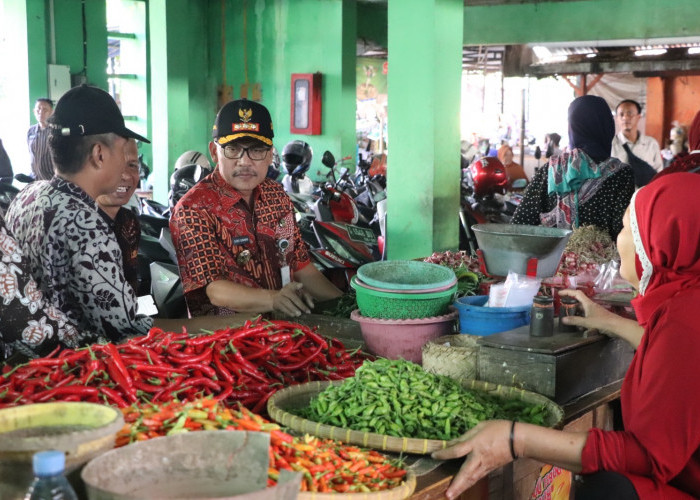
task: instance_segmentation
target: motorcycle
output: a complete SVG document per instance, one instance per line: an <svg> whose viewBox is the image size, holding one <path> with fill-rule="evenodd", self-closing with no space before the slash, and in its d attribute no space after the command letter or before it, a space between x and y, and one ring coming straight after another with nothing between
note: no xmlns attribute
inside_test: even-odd
<svg viewBox="0 0 700 500"><path fill-rule="evenodd" d="M322 164L330 169L327 177L332 180L320 186L320 195L311 205L313 219L306 217L307 225L312 229L315 240L306 239L318 268L341 289L346 290L352 277L361 265L381 258L377 240L377 234L359 212L355 201L348 191L353 187L349 181L349 172L347 168L341 168L340 174L336 176L335 167L346 159L336 162L333 154L326 150L322 159ZM310 233L302 230L302 235Z"/></svg>
<svg viewBox="0 0 700 500"><path fill-rule="evenodd" d="M522 199L522 194L518 192L508 192L508 181L505 169L497 157L482 157L462 171L461 190L461 208L459 213L460 223L460 239L459 246L460 250L468 250L472 255L477 256L478 244L471 228L473 224L499 223L510 223L513 215ZM523 189L528 182L524 179L517 179L512 184L512 189Z"/></svg>

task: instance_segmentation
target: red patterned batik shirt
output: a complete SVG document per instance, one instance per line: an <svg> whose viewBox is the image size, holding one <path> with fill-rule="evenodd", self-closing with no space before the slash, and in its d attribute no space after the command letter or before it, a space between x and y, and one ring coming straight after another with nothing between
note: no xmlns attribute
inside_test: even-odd
<svg viewBox="0 0 700 500"><path fill-rule="evenodd" d="M170 221L170 227L177 255L181 277L189 311L192 316L207 314L224 314L231 311L213 306L206 295L206 286L213 281L225 280L256 288L277 290L282 288L281 267L288 265L292 273L310 264L308 252L295 221L293 205L281 185L267 178L254 190L252 209L235 189L226 183L220 172L216 170L186 193L176 207ZM285 251L279 249L287 243Z"/></svg>

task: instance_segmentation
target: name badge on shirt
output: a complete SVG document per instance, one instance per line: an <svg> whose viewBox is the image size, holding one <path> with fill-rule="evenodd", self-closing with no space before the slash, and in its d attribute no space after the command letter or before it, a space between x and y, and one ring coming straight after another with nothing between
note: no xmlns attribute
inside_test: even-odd
<svg viewBox="0 0 700 500"><path fill-rule="evenodd" d="M283 287L290 283L291 281L290 266L286 265L280 268L282 284Z"/></svg>
<svg viewBox="0 0 700 500"><path fill-rule="evenodd" d="M232 241L234 245L244 245L250 243L250 238L247 236L237 236L239 237L234 237Z"/></svg>

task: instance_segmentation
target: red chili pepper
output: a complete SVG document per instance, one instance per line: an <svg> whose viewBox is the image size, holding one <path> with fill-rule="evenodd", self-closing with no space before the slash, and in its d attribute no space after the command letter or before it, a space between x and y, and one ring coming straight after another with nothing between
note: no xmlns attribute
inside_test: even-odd
<svg viewBox="0 0 700 500"><path fill-rule="evenodd" d="M213 361L217 374L225 381L230 384L235 383L235 379L231 374L228 369L224 366L219 355L213 355Z"/></svg>
<svg viewBox="0 0 700 500"><path fill-rule="evenodd" d="M37 402L45 402L57 396L70 395L77 395L83 397L89 397L87 396L97 397L99 393L98 389L93 387L80 386L76 385L68 385L66 386L54 387L54 388L35 394L34 401Z"/></svg>
<svg viewBox="0 0 700 500"><path fill-rule="evenodd" d="M136 392L133 386L133 381L130 376L128 381L119 370L116 364L115 358L107 358L106 363L107 371L110 376L122 390L130 402L135 403L137 400Z"/></svg>
<svg viewBox="0 0 700 500"><path fill-rule="evenodd" d="M102 384L99 389L100 392L106 396L108 400L115 404L120 408L124 408L130 406L118 393L118 392Z"/></svg>
<svg viewBox="0 0 700 500"><path fill-rule="evenodd" d="M205 375L210 378L216 378L216 370L210 366L205 364L199 363L187 363L179 366L180 369L190 370L194 372L199 372L199 376Z"/></svg>
<svg viewBox="0 0 700 500"><path fill-rule="evenodd" d="M212 380L205 377L194 377L186 379L182 382L182 386L189 387L203 386L217 392L221 391L221 386Z"/></svg>
<svg viewBox="0 0 700 500"><path fill-rule="evenodd" d="M203 335L198 337L190 338L186 341L186 345L195 347L210 345L218 340L227 338L227 337L231 336L231 329L223 329L225 330L220 330L210 335Z"/></svg>
<svg viewBox="0 0 700 500"><path fill-rule="evenodd" d="M108 351L111 357L110 358L121 375L125 380L128 385L132 385L133 381L129 372L118 350L112 343L106 345Z"/></svg>
<svg viewBox="0 0 700 500"><path fill-rule="evenodd" d="M171 361L178 363L199 363L208 362L212 355L212 349L206 349L205 351L199 354L185 354L173 352L174 353L169 353Z"/></svg>

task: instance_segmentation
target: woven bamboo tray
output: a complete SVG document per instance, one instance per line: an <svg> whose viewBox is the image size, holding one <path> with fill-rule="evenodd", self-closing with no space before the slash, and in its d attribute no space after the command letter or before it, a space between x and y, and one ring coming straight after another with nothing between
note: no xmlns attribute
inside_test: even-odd
<svg viewBox="0 0 700 500"><path fill-rule="evenodd" d="M426 372L450 377L461 383L477 379L479 345L476 340L480 337L467 334L459 334L442 336L428 342L422 348L422 366Z"/></svg>
<svg viewBox="0 0 700 500"><path fill-rule="evenodd" d="M362 493L363 492L341 493L298 492L298 500L336 500L341 496L350 500L402 500L410 497L416 489L416 476L412 471L408 470L403 482L398 486L391 489L381 491Z"/></svg>
<svg viewBox="0 0 700 500"><path fill-rule="evenodd" d="M384 451L428 454L447 446L448 441L399 437L359 431L332 426L308 420L292 414L289 410L301 409L308 406L311 399L320 393L329 385L340 385L343 381L316 381L292 386L278 391L268 400L267 409L271 418L282 425L301 433L306 433L325 438L337 439L343 442ZM546 424L550 427L560 427L563 419L563 410L552 401L538 394L520 389L474 380L462 382L463 387L473 390L478 390L507 399L517 399L534 404L544 404L548 412Z"/></svg>

